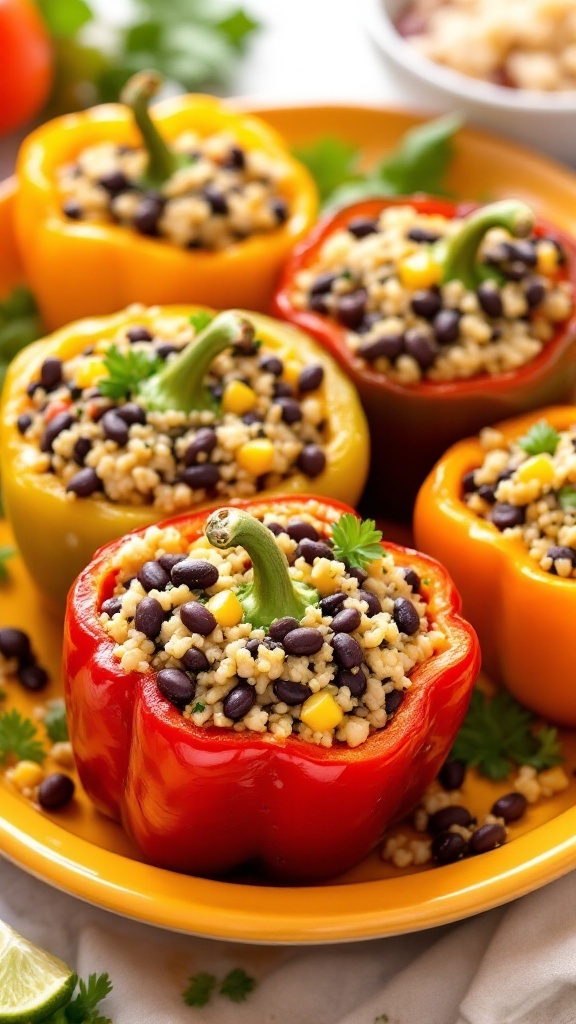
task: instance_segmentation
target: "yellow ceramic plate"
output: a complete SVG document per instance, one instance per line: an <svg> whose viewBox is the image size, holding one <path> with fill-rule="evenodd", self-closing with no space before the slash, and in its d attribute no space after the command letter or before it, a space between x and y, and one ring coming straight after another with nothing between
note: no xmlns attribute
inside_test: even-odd
<svg viewBox="0 0 576 1024"><path fill-rule="evenodd" d="M382 863L376 853L348 874L327 885L308 888L275 888L256 883L215 882L172 873L143 864L120 828L95 812L81 790L72 807L52 817L40 812L0 780L0 852L26 870L71 894L118 913L170 929L214 937L255 942L328 942L384 936L443 924L490 908L533 890L568 871L576 862L576 778L565 792L530 808L522 821L512 827L510 841L497 851L446 867L398 871ZM540 213L576 233L576 176L541 158L498 139L467 131L460 134L450 185L461 197L520 195L537 207ZM417 119L399 112L365 108L305 107L261 111L294 144L331 132L361 145L369 160L391 146ZM51 672L52 684L47 696L59 696L60 622L44 608L22 565L15 559L10 564L10 582L0 587L0 624L26 627L31 633L37 656ZM22 278L10 226L12 190L8 185L0 195L0 295ZM467 783L466 804L482 815L507 787L474 777ZM14 684L9 684L8 705L33 715L36 701ZM576 734L564 735L568 775L576 765ZM0 544L9 543L7 526L0 524Z"/></svg>

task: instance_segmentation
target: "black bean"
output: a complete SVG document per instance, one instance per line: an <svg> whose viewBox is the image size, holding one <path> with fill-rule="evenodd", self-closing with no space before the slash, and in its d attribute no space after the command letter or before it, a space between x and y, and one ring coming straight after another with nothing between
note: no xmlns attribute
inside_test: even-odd
<svg viewBox="0 0 576 1024"><path fill-rule="evenodd" d="M493 504L496 500L496 484L482 484L478 489L478 495L485 501L490 504Z"/></svg>
<svg viewBox="0 0 576 1024"><path fill-rule="evenodd" d="M412 602L408 599L402 598L397 598L394 603L393 618L400 632L410 636L417 632L420 622L418 613Z"/></svg>
<svg viewBox="0 0 576 1024"><path fill-rule="evenodd" d="M28 397L32 398L37 390L41 387L39 381L32 381L26 388L26 392Z"/></svg>
<svg viewBox="0 0 576 1024"><path fill-rule="evenodd" d="M286 635L283 642L284 649L287 654L299 656L316 654L321 648L324 641L324 637L317 629L309 627L300 627L293 630Z"/></svg>
<svg viewBox="0 0 576 1024"><path fill-rule="evenodd" d="M327 544L321 542L317 542L304 538L299 544L295 552L295 558L303 557L308 564L313 565L315 558L325 558L331 560L335 557L332 550Z"/></svg>
<svg viewBox="0 0 576 1024"><path fill-rule="evenodd" d="M367 295L365 289L358 289L357 291L342 295L338 297L336 309L337 317L340 323L351 330L355 330L361 324L365 310Z"/></svg>
<svg viewBox="0 0 576 1024"><path fill-rule="evenodd" d="M137 575L137 577L143 588L148 592L154 589L161 591L164 590L170 581L169 575L157 560L152 560L144 563Z"/></svg>
<svg viewBox="0 0 576 1024"><path fill-rule="evenodd" d="M298 390L302 393L310 392L318 389L322 383L324 376L324 369L322 365L318 364L313 364L305 367L301 372L298 379Z"/></svg>
<svg viewBox="0 0 576 1024"><path fill-rule="evenodd" d="M403 702L405 697L405 691L395 689L385 694L385 709L388 716L395 713Z"/></svg>
<svg viewBox="0 0 576 1024"><path fill-rule="evenodd" d="M0 629L0 652L5 658L10 659L14 658L21 661L29 657L31 649L30 640L27 634L23 631L14 627L4 627Z"/></svg>
<svg viewBox="0 0 576 1024"><path fill-rule="evenodd" d="M491 281L485 281L478 287L476 292L479 304L481 308L486 315L493 318L500 318L503 314L503 303L501 295L497 285Z"/></svg>
<svg viewBox="0 0 576 1024"><path fill-rule="evenodd" d="M255 688L247 683L241 683L230 691L223 702L223 707L224 715L234 721L242 719L254 705L256 698Z"/></svg>
<svg viewBox="0 0 576 1024"><path fill-rule="evenodd" d="M362 334L368 333L375 325L382 320L382 314L374 311L374 312L366 312L361 323L357 328L357 333Z"/></svg>
<svg viewBox="0 0 576 1024"><path fill-rule="evenodd" d="M163 206L157 199L149 197L144 197L139 203L135 211L133 224L135 229L142 234L153 237L158 235L158 223L163 210Z"/></svg>
<svg viewBox="0 0 576 1024"><path fill-rule="evenodd" d="M274 404L280 406L282 413L281 417L284 422L290 425L300 421L302 418L302 410L298 401L291 397L281 397L275 400Z"/></svg>
<svg viewBox="0 0 576 1024"><path fill-rule="evenodd" d="M497 824L489 824L479 827L472 835L469 842L470 853L479 854L491 851L504 844L506 839L506 834L504 826Z"/></svg>
<svg viewBox="0 0 576 1024"><path fill-rule="evenodd" d="M209 670L210 664L207 657L203 651L195 647L190 647L182 657L181 659L186 670L196 673L204 672Z"/></svg>
<svg viewBox="0 0 576 1024"><path fill-rule="evenodd" d="M365 693L367 686L367 675L364 666L360 666L357 672L353 672L343 668L339 668L334 677L334 684L338 687L347 686L350 691L351 696L359 698Z"/></svg>
<svg viewBox="0 0 576 1024"><path fill-rule="evenodd" d="M442 309L442 300L438 291L430 290L417 290L413 296L411 302L411 306L414 313L427 319L431 319Z"/></svg>
<svg viewBox="0 0 576 1024"><path fill-rule="evenodd" d="M171 580L174 586L186 585L191 589L206 589L213 586L218 582L219 574L217 567L210 562L205 560L197 560L186 558L178 561L171 569Z"/></svg>
<svg viewBox="0 0 576 1024"><path fill-rule="evenodd" d="M221 166L227 169L240 170L245 169L246 160L244 151L239 145L233 144L229 149Z"/></svg>
<svg viewBox="0 0 576 1024"><path fill-rule="evenodd" d="M135 614L135 626L137 630L143 633L150 639L155 639L160 632L164 619L164 611L159 601L152 597L144 597L137 607Z"/></svg>
<svg viewBox="0 0 576 1024"><path fill-rule="evenodd" d="M117 415L128 425L137 424L145 424L147 419L145 410L135 402L128 402L121 406L117 407L115 411Z"/></svg>
<svg viewBox="0 0 576 1024"><path fill-rule="evenodd" d="M363 660L363 652L358 641L348 634L342 633L337 633L332 640L332 645L334 652L336 662L342 667L346 669L350 669L361 666Z"/></svg>
<svg viewBox="0 0 576 1024"><path fill-rule="evenodd" d="M204 427L197 430L195 437L189 444L184 453L183 460L186 466L194 465L197 461L199 454L210 454L217 445L217 436L215 430L210 427Z"/></svg>
<svg viewBox="0 0 576 1024"><path fill-rule="evenodd" d="M259 647L263 645L266 650L273 650L282 648L282 643L275 641L269 635L261 640L256 638L249 640L246 645L246 649L252 658L256 659L258 657Z"/></svg>
<svg viewBox="0 0 576 1024"><path fill-rule="evenodd" d="M75 789L74 781L68 776L62 773L56 772L45 777L40 784L38 790L38 801L43 808L47 810L56 810L61 808L70 803L74 795Z"/></svg>
<svg viewBox="0 0 576 1024"><path fill-rule="evenodd" d="M306 538L313 541L317 541L321 538L313 525L302 520L295 519L289 521L284 530L290 538L298 543Z"/></svg>
<svg viewBox="0 0 576 1024"><path fill-rule="evenodd" d="M518 282L522 281L526 275L526 265L521 261L514 261L507 266L504 270L504 273L507 279L511 281Z"/></svg>
<svg viewBox="0 0 576 1024"><path fill-rule="evenodd" d="M164 554L158 558L158 560L163 569L169 574L171 574L173 567L178 563L185 560L187 556L183 554Z"/></svg>
<svg viewBox="0 0 576 1024"><path fill-rule="evenodd" d="M283 533L287 532L286 528L277 523L273 522L266 525L267 529L271 532L276 536L280 536Z"/></svg>
<svg viewBox="0 0 576 1024"><path fill-rule="evenodd" d="M463 827L469 827L475 820L469 810L465 807L457 805L452 805L443 808L430 816L428 823L428 830L433 835L446 831L453 825L457 825Z"/></svg>
<svg viewBox="0 0 576 1024"><path fill-rule="evenodd" d="M356 608L346 608L336 614L331 623L331 629L336 633L342 633L347 634L351 633L359 627L361 620L361 614Z"/></svg>
<svg viewBox="0 0 576 1024"><path fill-rule="evenodd" d="M103 489L103 483L93 468L86 467L81 469L73 475L66 485L66 492L71 493L75 493L78 497L85 498Z"/></svg>
<svg viewBox="0 0 576 1024"><path fill-rule="evenodd" d="M62 382L62 371L63 367L62 362L58 357L53 356L49 356L43 362L40 373L40 384L46 391L51 390L57 386Z"/></svg>
<svg viewBox="0 0 576 1024"><path fill-rule="evenodd" d="M59 435L63 431L70 428L75 421L74 415L67 411L63 411L55 416L50 422L45 429L42 437L40 447L43 452L48 452L52 451L54 441Z"/></svg>
<svg viewBox="0 0 576 1024"><path fill-rule="evenodd" d="M372 218L359 216L352 219L347 225L347 231L358 239L360 239L374 233L378 233L378 225L376 220Z"/></svg>
<svg viewBox="0 0 576 1024"><path fill-rule="evenodd" d="M533 278L527 285L524 292L526 300L530 309L534 309L536 307L542 302L546 295L546 289L542 281Z"/></svg>
<svg viewBox="0 0 576 1024"><path fill-rule="evenodd" d="M122 603L120 596L114 596L107 599L102 603L101 612L108 614L111 617L121 611Z"/></svg>
<svg viewBox="0 0 576 1024"><path fill-rule="evenodd" d="M456 340L459 334L460 314L457 310L451 309L443 309L434 318L433 325L435 336L438 342L442 344L448 344Z"/></svg>
<svg viewBox="0 0 576 1024"><path fill-rule="evenodd" d="M293 386L284 381L277 381L273 387L273 398L284 398L293 396L294 392Z"/></svg>
<svg viewBox="0 0 576 1024"><path fill-rule="evenodd" d="M82 209L79 203L72 199L67 199L62 205L62 211L68 219L78 220L82 219L83 213Z"/></svg>
<svg viewBox="0 0 576 1024"><path fill-rule="evenodd" d="M302 704L307 698L311 696L312 691L308 685L302 683L286 680L279 679L273 682L273 691L278 701L291 706Z"/></svg>
<svg viewBox="0 0 576 1024"><path fill-rule="evenodd" d="M109 172L101 176L98 180L99 185L103 187L107 191L113 195L118 194L129 189L130 183L124 173L118 169Z"/></svg>
<svg viewBox="0 0 576 1024"><path fill-rule="evenodd" d="M320 446L313 444L309 444L304 447L300 453L297 464L302 473L311 478L315 478L321 474L324 470L326 465L326 457L324 452Z"/></svg>
<svg viewBox="0 0 576 1024"><path fill-rule="evenodd" d="M77 401L82 397L83 389L69 382L66 386L67 386L70 396L73 402Z"/></svg>
<svg viewBox="0 0 576 1024"><path fill-rule="evenodd" d="M38 691L43 689L47 684L49 680L47 671L40 665L33 663L21 666L18 670L18 678L23 687L30 691Z"/></svg>
<svg viewBox="0 0 576 1024"><path fill-rule="evenodd" d="M269 373L277 377L281 376L284 368L282 360L275 356L266 356L259 360L259 368L266 373Z"/></svg>
<svg viewBox="0 0 576 1024"><path fill-rule="evenodd" d="M547 551L546 555L554 561L549 571L553 574L558 574L554 562L555 564L556 559L569 560L573 568L576 567L576 551L574 548L566 546L551 546Z"/></svg>
<svg viewBox="0 0 576 1024"><path fill-rule="evenodd" d="M358 347L357 352L360 356L368 361L372 361L383 357L392 360L396 359L404 351L404 334L396 333L383 336L371 341L364 342Z"/></svg>
<svg viewBox="0 0 576 1024"><path fill-rule="evenodd" d="M368 606L367 612L366 613L368 617L372 617L382 611L380 600L374 593L361 589L359 589L356 593L357 600L366 602Z"/></svg>
<svg viewBox="0 0 576 1024"><path fill-rule="evenodd" d="M292 617L284 617L273 622L269 628L269 636L275 641L281 643L289 632L299 628L299 621Z"/></svg>
<svg viewBox="0 0 576 1024"><path fill-rule="evenodd" d="M445 832L436 836L432 843L432 856L435 862L439 865L446 865L462 859L468 851L468 845L465 839L457 833Z"/></svg>
<svg viewBox="0 0 576 1024"><path fill-rule="evenodd" d="M81 436L76 441L73 448L73 458L76 463L81 466L83 465L86 457L92 447L92 440L89 438Z"/></svg>
<svg viewBox="0 0 576 1024"><path fill-rule="evenodd" d="M455 758L450 758L443 765L438 775L439 780L443 788L448 791L453 790L460 789L464 781L466 773L466 764L463 760Z"/></svg>
<svg viewBox="0 0 576 1024"><path fill-rule="evenodd" d="M529 240L520 239L510 243L506 243L510 257L515 260L521 262L527 266L535 266L537 262L537 254L533 242Z"/></svg>
<svg viewBox="0 0 576 1024"><path fill-rule="evenodd" d="M274 197L269 202L269 206L276 219L278 224L282 224L286 222L289 215L289 209L287 201L281 197Z"/></svg>
<svg viewBox="0 0 576 1024"><path fill-rule="evenodd" d="M152 341L152 334L146 327L137 325L130 328L127 332L127 336L130 343L147 342Z"/></svg>
<svg viewBox="0 0 576 1024"><path fill-rule="evenodd" d="M164 360L174 353L180 351L175 345L168 343L157 345L157 347L154 350L155 354L159 357Z"/></svg>
<svg viewBox="0 0 576 1024"><path fill-rule="evenodd" d="M462 488L464 494L468 494L473 493L477 491L477 486L475 482L475 471L471 470L463 475L462 480Z"/></svg>
<svg viewBox="0 0 576 1024"><path fill-rule="evenodd" d="M120 448L127 444L129 436L129 428L127 423L119 416L115 410L111 409L104 413L101 420L102 429L106 438L116 443Z"/></svg>
<svg viewBox="0 0 576 1024"><path fill-rule="evenodd" d="M404 567L401 571L405 581L415 593L419 591L421 584L421 580L417 572L413 569L409 567Z"/></svg>
<svg viewBox="0 0 576 1024"><path fill-rule="evenodd" d="M323 295L311 295L309 299L309 306L312 311L324 315L328 313L329 311L328 305Z"/></svg>
<svg viewBox="0 0 576 1024"><path fill-rule="evenodd" d="M518 792L511 792L500 797L492 806L491 813L496 816L502 818L507 823L517 820L523 816L527 808L527 800L525 796Z"/></svg>
<svg viewBox="0 0 576 1024"><path fill-rule="evenodd" d="M407 237L411 240L420 243L426 243L431 244L437 241L439 237L438 233L423 227L415 226L408 231Z"/></svg>
<svg viewBox="0 0 576 1024"><path fill-rule="evenodd" d="M404 339L404 345L406 353L414 358L422 370L429 368L434 363L438 350L438 346L434 338L424 333L419 328L410 328L405 332Z"/></svg>
<svg viewBox="0 0 576 1024"><path fill-rule="evenodd" d="M361 587L368 578L368 573L364 570L358 566L352 567L346 562L347 571L349 576L356 579L359 583Z"/></svg>
<svg viewBox="0 0 576 1024"><path fill-rule="evenodd" d="M204 464L189 467L184 470L182 476L183 481L192 489L210 489L214 488L220 479L220 469L215 465L206 463Z"/></svg>
<svg viewBox="0 0 576 1024"><path fill-rule="evenodd" d="M159 671L156 678L158 688L165 698L179 708L183 708L192 701L195 693L195 684L186 673L179 669L175 668L167 668Z"/></svg>
<svg viewBox="0 0 576 1024"><path fill-rule="evenodd" d="M490 513L489 519L500 531L523 524L525 520L525 508L506 503L496 503Z"/></svg>
<svg viewBox="0 0 576 1024"><path fill-rule="evenodd" d="M316 277L310 288L310 296L318 296L323 295L330 291L335 281L339 279L339 275L331 272L324 272Z"/></svg>
<svg viewBox="0 0 576 1024"><path fill-rule="evenodd" d="M28 414L20 414L17 419L17 428L20 434L24 435L30 426L32 422L32 417Z"/></svg>
<svg viewBox="0 0 576 1024"><path fill-rule="evenodd" d="M323 616L334 616L343 604L348 595L343 592L337 592L324 598L320 602L320 609Z"/></svg>
<svg viewBox="0 0 576 1024"><path fill-rule="evenodd" d="M207 636L216 628L217 624L215 617L206 606L197 601L191 601L180 606L180 618L189 631L203 636Z"/></svg>
<svg viewBox="0 0 576 1024"><path fill-rule="evenodd" d="M203 193L203 197L209 205L211 213L215 215L227 215L229 211L228 203L223 192L212 183L207 183L204 188Z"/></svg>
<svg viewBox="0 0 576 1024"><path fill-rule="evenodd" d="M256 423L262 423L264 418L262 414L253 410L252 410L242 415L242 421L247 425L252 425Z"/></svg>

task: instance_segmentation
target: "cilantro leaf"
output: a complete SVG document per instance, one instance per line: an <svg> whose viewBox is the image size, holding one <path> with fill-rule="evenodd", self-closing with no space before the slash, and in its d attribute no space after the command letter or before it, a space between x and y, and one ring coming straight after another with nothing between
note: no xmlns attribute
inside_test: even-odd
<svg viewBox="0 0 576 1024"><path fill-rule="evenodd" d="M499 691L491 700L477 687L473 692L469 709L450 756L464 761L469 767L477 767L481 774L494 780L502 780L508 776L514 765L529 765L540 771L560 763L563 759L556 729L547 727L534 731L535 716L520 705L507 691Z"/></svg>
<svg viewBox="0 0 576 1024"><path fill-rule="evenodd" d="M204 711L205 710L205 706L202 702L198 702L196 703L195 703L192 709L192 713L200 713Z"/></svg>
<svg viewBox="0 0 576 1024"><path fill-rule="evenodd" d="M568 484L560 488L557 493L558 502L561 508L565 511L576 511L576 486Z"/></svg>
<svg viewBox="0 0 576 1024"><path fill-rule="evenodd" d="M112 990L113 986L108 973L99 974L91 974L85 983L81 978L78 982L78 994L64 1007L64 1017L72 1024L113 1024L109 1018L101 1016L98 1012L98 1006Z"/></svg>
<svg viewBox="0 0 576 1024"><path fill-rule="evenodd" d="M195 975L190 977L188 986L183 995L184 1002L189 1006L200 1007L207 1005L211 998L215 988L217 979L214 975L206 972L200 972Z"/></svg>
<svg viewBox="0 0 576 1024"><path fill-rule="evenodd" d="M15 708L4 712L0 713L0 765L4 764L10 755L19 760L28 760L40 763L44 760L46 753L42 744L37 738L37 730L30 718L23 718Z"/></svg>
<svg viewBox="0 0 576 1024"><path fill-rule="evenodd" d="M66 742L69 738L66 717L64 699L58 699L53 701L49 702L48 709L43 719L43 723L49 738L53 743L62 742Z"/></svg>
<svg viewBox="0 0 576 1024"><path fill-rule="evenodd" d="M99 391L105 396L115 400L130 396L136 391L140 382L148 378L161 369L163 362L158 356L154 356L145 351L131 349L124 353L120 352L117 346L112 345L108 350L103 360L109 376L98 382Z"/></svg>
<svg viewBox="0 0 576 1024"><path fill-rule="evenodd" d="M242 8L239 8L232 11L226 16L216 22L216 27L234 48L237 52L242 53L245 51L246 43L252 34L260 27L259 23Z"/></svg>
<svg viewBox="0 0 576 1024"><path fill-rule="evenodd" d="M58 39L66 39L74 36L88 23L93 20L93 12L85 0L35 0L44 21L51 35Z"/></svg>
<svg viewBox="0 0 576 1024"><path fill-rule="evenodd" d="M32 294L27 288L18 285L0 304L0 391L1 391L8 366L11 361L20 350L42 335L42 326Z"/></svg>
<svg viewBox="0 0 576 1024"><path fill-rule="evenodd" d="M9 575L6 563L8 560L15 556L17 550L12 546L0 546L0 582L3 582L7 580Z"/></svg>
<svg viewBox="0 0 576 1024"><path fill-rule="evenodd" d="M319 192L320 198L323 203L329 199L336 189L360 178L357 167L360 155L360 151L358 147L334 136L324 136L309 144L293 148L294 156L305 165L314 179Z"/></svg>
<svg viewBox="0 0 576 1024"><path fill-rule="evenodd" d="M200 333L213 321L214 316L206 311L199 310L189 316L189 321L193 328L196 334Z"/></svg>
<svg viewBox="0 0 576 1024"><path fill-rule="evenodd" d="M332 527L332 535L335 557L352 567L365 569L367 565L383 556L384 552L381 546L382 532L376 529L375 521L371 519L361 520L351 513L345 513Z"/></svg>
<svg viewBox="0 0 576 1024"><path fill-rule="evenodd" d="M546 453L554 455L560 439L560 434L547 421L543 419L534 424L523 437L518 440L518 444L527 454L532 455Z"/></svg>
<svg viewBox="0 0 576 1024"><path fill-rule="evenodd" d="M248 975L242 968L236 968L229 972L224 979L220 987L220 993L226 996L232 1001L237 1003L244 1002L249 994L256 986L256 980Z"/></svg>

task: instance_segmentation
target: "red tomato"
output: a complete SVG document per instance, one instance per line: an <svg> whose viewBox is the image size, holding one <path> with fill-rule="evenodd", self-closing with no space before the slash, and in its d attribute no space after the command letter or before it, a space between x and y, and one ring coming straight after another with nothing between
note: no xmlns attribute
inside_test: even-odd
<svg viewBox="0 0 576 1024"><path fill-rule="evenodd" d="M4 134L24 124L40 111L47 99L52 81L52 50L50 38L39 14L30 0L0 0L0 134Z"/></svg>

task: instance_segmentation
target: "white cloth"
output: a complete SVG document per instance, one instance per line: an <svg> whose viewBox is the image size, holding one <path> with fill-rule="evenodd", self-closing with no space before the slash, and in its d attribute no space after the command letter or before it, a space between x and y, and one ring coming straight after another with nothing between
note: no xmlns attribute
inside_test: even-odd
<svg viewBox="0 0 576 1024"><path fill-rule="evenodd" d="M109 971L115 988L105 1005L115 1024L293 1024L371 1024L384 1013L391 1024L576 1024L576 872L512 904L449 927L387 939L331 946L303 947L251 946L175 935L118 918L55 891L0 860L0 917L27 937L65 959L81 974ZM181 998L189 977L202 970L221 977L239 966L257 980L257 987L241 1006L216 995L204 1009L190 1009Z"/></svg>

